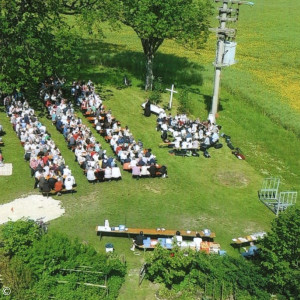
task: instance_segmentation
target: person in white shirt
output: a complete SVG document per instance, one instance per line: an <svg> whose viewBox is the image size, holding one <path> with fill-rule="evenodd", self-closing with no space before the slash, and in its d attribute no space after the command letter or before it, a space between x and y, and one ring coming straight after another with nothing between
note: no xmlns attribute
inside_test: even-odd
<svg viewBox="0 0 300 300"><path fill-rule="evenodd" d="M161 126L161 130L163 131L167 131L168 129L168 127L166 123L163 123Z"/></svg>
<svg viewBox="0 0 300 300"><path fill-rule="evenodd" d="M74 185L75 185L75 178L73 177L71 173L65 178L64 185L65 185L65 189L69 191L70 190L72 190Z"/></svg>
<svg viewBox="0 0 300 300"><path fill-rule="evenodd" d="M105 175L104 176L106 180L110 180L112 176L112 171L110 167L106 167L105 170Z"/></svg>
<svg viewBox="0 0 300 300"><path fill-rule="evenodd" d="M187 148L188 144L186 141L183 141L181 147L183 149L187 149L188 147Z"/></svg>
<svg viewBox="0 0 300 300"><path fill-rule="evenodd" d="M204 140L204 144L208 146L210 145L210 140L208 136L206 136Z"/></svg>
<svg viewBox="0 0 300 300"><path fill-rule="evenodd" d="M176 235L173 237L173 241L179 246L181 246L181 244L183 240L183 239L179 231L176 231Z"/></svg>
<svg viewBox="0 0 300 300"><path fill-rule="evenodd" d="M150 176L150 172L148 170L149 167L146 165L142 166L141 169L140 176L145 176L146 177Z"/></svg>
<svg viewBox="0 0 300 300"><path fill-rule="evenodd" d="M196 251L200 251L202 240L199 233L197 233L195 238L193 240L195 244L195 247Z"/></svg>
<svg viewBox="0 0 300 300"><path fill-rule="evenodd" d="M67 176L71 175L71 171L68 166L65 166L64 170L63 168L63 175L64 177Z"/></svg>
<svg viewBox="0 0 300 300"><path fill-rule="evenodd" d="M87 171L87 179L89 182L93 182L94 183L96 179L96 177L93 169L90 167Z"/></svg>
<svg viewBox="0 0 300 300"><path fill-rule="evenodd" d="M212 143L214 143L218 142L219 138L219 134L216 132L214 132L211 137Z"/></svg>
<svg viewBox="0 0 300 300"><path fill-rule="evenodd" d="M116 166L114 167L112 167L111 170L111 177L115 179L117 179L121 178L121 175L120 168Z"/></svg>

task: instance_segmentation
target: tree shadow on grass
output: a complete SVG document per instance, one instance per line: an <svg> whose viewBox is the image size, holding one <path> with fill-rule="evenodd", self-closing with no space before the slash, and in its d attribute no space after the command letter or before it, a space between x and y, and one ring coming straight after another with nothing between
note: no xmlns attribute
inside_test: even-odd
<svg viewBox="0 0 300 300"><path fill-rule="evenodd" d="M205 109L206 109L208 113L209 112L211 111L212 99L212 95L206 95L202 94L202 95L204 99ZM221 103L221 101L227 102L229 100L227 99L220 99L218 105L218 111L223 111L224 109Z"/></svg>
<svg viewBox="0 0 300 300"><path fill-rule="evenodd" d="M144 83L146 70L145 57L143 53L124 49L124 47L108 43L95 42L87 44L83 49L80 49L80 65L82 66L80 73L87 76L96 83L105 84L121 85L123 80L124 75L133 77ZM196 63L188 61L188 59L180 57L170 54L166 54L158 52L155 57L153 70L155 78L160 77L165 85L175 84L176 86L197 84L201 86L203 83L203 78L202 73L204 67ZM99 71L99 66L103 66L104 68Z"/></svg>

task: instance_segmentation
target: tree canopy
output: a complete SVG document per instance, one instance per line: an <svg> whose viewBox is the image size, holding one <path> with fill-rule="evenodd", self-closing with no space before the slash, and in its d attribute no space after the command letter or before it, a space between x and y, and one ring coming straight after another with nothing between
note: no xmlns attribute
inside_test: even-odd
<svg viewBox="0 0 300 300"><path fill-rule="evenodd" d="M209 298L213 296L216 299L257 299L261 300L265 299L269 299L269 295L264 289L264 279L261 275L257 266L241 258L237 259L227 256L212 255L187 249L183 251L178 247L173 248L171 252L159 246L153 251L153 254L147 258L147 268L146 275L149 280L164 284L167 289L161 290L164 295L167 294L174 299L181 293L182 299L193 299L198 298L200 294L204 298Z"/></svg>
<svg viewBox="0 0 300 300"><path fill-rule="evenodd" d="M84 22L89 23L91 28L92 21L97 23L104 20L108 20L112 26L117 23L121 23L132 28L140 39L146 59L146 71L145 90L152 90L154 77L153 72L153 67L154 57L157 51L165 39L170 39L189 47L193 47L200 48L208 37L209 20L212 13L212 3L208 0L117 0L93 1L88 5L83 1L73 0L72 5L66 4L66 13L79 14L81 13L84 17Z"/></svg>
<svg viewBox="0 0 300 300"><path fill-rule="evenodd" d="M70 66L74 66L75 58L72 52L72 39L70 35L66 38L67 29L59 13L60 2L48 0L17 0L15 1L1 0L0 27L0 59L1 63L0 74L0 90L4 93L10 93L16 90L27 89L36 91L38 84L46 77L56 73L61 75L67 73Z"/></svg>
<svg viewBox="0 0 300 300"><path fill-rule="evenodd" d="M67 236L56 233L42 234L34 221L30 220L18 220L20 221L6 223L2 229L2 239L4 244L4 248L0 248L0 266L3 284L11 288L13 299L48 299L52 297L59 299L114 299L118 296L119 290L123 282L126 271L126 267L118 258L112 254L109 258L106 254L100 254L92 247L78 242L78 240L72 241Z"/></svg>
<svg viewBox="0 0 300 300"><path fill-rule="evenodd" d="M209 21L212 11L211 1L206 0L118 0L119 5L118 7L119 11L118 18L124 24L131 27L136 33L140 39L146 59L146 73L145 90L152 90L154 77L153 72L153 61L155 54L165 39L172 39L184 45L200 47L207 39L208 35Z"/></svg>
<svg viewBox="0 0 300 300"><path fill-rule="evenodd" d="M299 282L300 284L300 274L299 270L300 260L300 209L292 207L282 213L273 221L271 229L267 236L262 240L261 247L261 267L264 274L268 280L268 287L270 292L283 294L291 297L299 296L300 292Z"/></svg>

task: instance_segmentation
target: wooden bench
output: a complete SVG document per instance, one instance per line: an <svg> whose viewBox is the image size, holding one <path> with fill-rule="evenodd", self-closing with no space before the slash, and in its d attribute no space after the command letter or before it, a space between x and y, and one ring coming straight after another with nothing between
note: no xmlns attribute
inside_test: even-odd
<svg viewBox="0 0 300 300"><path fill-rule="evenodd" d="M110 136L105 136L105 141L107 142L111 142L109 141L113 138Z"/></svg>
<svg viewBox="0 0 300 300"><path fill-rule="evenodd" d="M73 193L72 194L72 196L75 191L76 193L76 189L74 188L71 190L62 189L60 192L54 191L56 190L52 190L48 192L39 191L41 192L43 196L47 196L48 199L49 195L56 195L60 193L61 194Z"/></svg>
<svg viewBox="0 0 300 300"><path fill-rule="evenodd" d="M87 117L86 119L90 122L94 122L96 118L97 117Z"/></svg>

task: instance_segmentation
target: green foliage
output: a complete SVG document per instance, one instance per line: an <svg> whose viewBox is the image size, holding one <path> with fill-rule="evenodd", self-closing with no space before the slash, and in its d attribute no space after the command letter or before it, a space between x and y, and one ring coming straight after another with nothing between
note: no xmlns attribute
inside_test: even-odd
<svg viewBox="0 0 300 300"><path fill-rule="evenodd" d="M190 100L189 91L187 87L185 85L179 95L179 104L180 102L178 109L178 113L184 113L188 114L190 111L190 105L191 101Z"/></svg>
<svg viewBox="0 0 300 300"><path fill-rule="evenodd" d="M120 20L126 25L132 27L142 42L147 40L150 44L147 54L154 54L157 49L151 47L163 42L164 39L173 39L185 45L188 43L200 47L207 38L209 25L208 18L212 12L212 7L210 1L190 0L160 0L156 1L146 0L119 0L120 6Z"/></svg>
<svg viewBox="0 0 300 300"><path fill-rule="evenodd" d="M186 46L201 47L208 37L209 19L212 12L212 6L210 1L206 0L159 0L154 2L151 0L120 0L113 1L117 14L115 11L111 14L124 24L132 28L140 39L146 59L146 79L145 90L152 90L154 77L153 72L153 60L157 51L165 39L171 39ZM108 1L107 8L111 9L112 3Z"/></svg>
<svg viewBox="0 0 300 300"><path fill-rule="evenodd" d="M147 262L148 266L147 271L147 278L152 281L164 283L168 289L172 289L177 292L194 293L200 290L202 294L220 296L221 290L223 294L229 297L234 294L238 296L242 299L251 295L251 299L269 299L269 295L264 290L265 281L259 272L259 269L252 264L242 259L234 259L230 257L223 257L215 255L209 255L199 252L195 252L188 250L183 252L179 249L175 249L170 252L167 250L159 247L153 252L153 256L148 257Z"/></svg>
<svg viewBox="0 0 300 300"><path fill-rule="evenodd" d="M5 224L2 230L2 236L4 244L4 253L10 256L17 255L21 256L28 251L29 247L33 244L33 242L39 239L39 229L35 221L31 220L19 220L15 222L10 221Z"/></svg>
<svg viewBox="0 0 300 300"><path fill-rule="evenodd" d="M300 261L300 209L292 207L281 213L273 222L271 230L266 237L262 240L261 247L261 266L263 273L268 278L268 287L270 291L280 293L292 297L297 297L300 293L300 289L299 285L300 279L299 265Z"/></svg>
<svg viewBox="0 0 300 300"><path fill-rule="evenodd" d="M150 102L156 104L157 104L161 103L162 99L161 94L159 91L155 90L151 92L149 98Z"/></svg>
<svg viewBox="0 0 300 300"><path fill-rule="evenodd" d="M57 1L44 0L28 1L25 0L15 1L2 0L1 3L0 26L0 58L1 62L0 81L0 89L5 93L10 93L16 90L20 90L27 91L35 96L40 82L47 76L55 74L65 75L70 69L70 67L76 65L76 57L72 51L73 38L67 33L67 29L58 13L59 6Z"/></svg>
<svg viewBox="0 0 300 300"><path fill-rule="evenodd" d="M32 284L32 274L30 269L25 265L23 265L22 261L15 257L9 260L9 258L5 256L0 254L0 268L4 286L10 287L10 289L14 291L14 293L18 299L25 299L25 294L26 294L25 290L29 288Z"/></svg>
<svg viewBox="0 0 300 300"><path fill-rule="evenodd" d="M9 261L5 256L0 257L0 261L1 273L5 278L7 285L13 288L13 293L16 299L48 299L51 295L59 299L101 299L106 297L107 290L99 287L85 286L84 283L99 285L108 285L109 289L109 295L108 299L114 299L118 296L119 290L124 280L126 268L117 257L113 256L109 258L104 254L99 254L90 246L83 245L76 240L72 241L64 235L55 233L44 235L39 239L37 225L32 221L19 221L15 222L9 222L3 229L3 237L5 245L5 253L10 253L12 257ZM58 283L58 281L63 281L66 283ZM12 241L16 241L16 246ZM69 271L70 269L79 271Z"/></svg>

